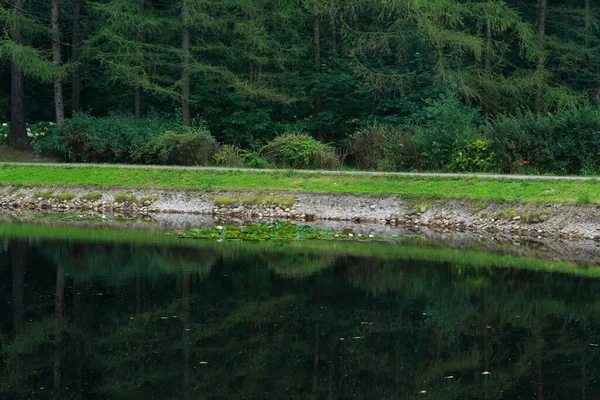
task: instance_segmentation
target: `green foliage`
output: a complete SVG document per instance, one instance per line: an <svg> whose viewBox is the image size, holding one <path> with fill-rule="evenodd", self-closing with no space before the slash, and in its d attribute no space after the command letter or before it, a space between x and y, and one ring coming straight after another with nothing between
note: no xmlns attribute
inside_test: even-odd
<svg viewBox="0 0 600 400"><path fill-rule="evenodd" d="M37 153L51 155L73 162L96 162L191 165L208 165L218 147L216 141L204 127L200 126L189 128L183 126L171 117L154 114L142 120L135 120L131 117L120 114L114 114L101 118L94 117L87 114L77 114L66 122L64 127L56 133L35 141L32 146Z"/></svg>
<svg viewBox="0 0 600 400"><path fill-rule="evenodd" d="M215 198L214 202L216 206L222 206L241 205L245 206L258 205L274 206L289 207L293 206L295 202L295 195L284 195L274 194L260 193L258 194L250 194L231 197L226 197L220 196Z"/></svg>
<svg viewBox="0 0 600 400"><path fill-rule="evenodd" d="M446 92L436 99L429 99L419 119L419 124L414 139L415 147L420 154L423 167L429 169L435 169L439 170L450 164L453 153L467 142L472 141L477 134L477 123L483 122L479 110L463 105L453 92Z"/></svg>
<svg viewBox="0 0 600 400"><path fill-rule="evenodd" d="M136 196L130 195L123 191L119 191L121 192L116 193L114 197L114 201L118 203L127 203L131 204L138 203L138 200Z"/></svg>
<svg viewBox="0 0 600 400"><path fill-rule="evenodd" d="M511 116L499 117L485 126L485 134L495 155L495 160L498 164L502 172L531 171L541 173L575 174L584 173L591 173L596 174L600 172L600 160L598 156L600 152L600 111L592 108L569 108L550 114L537 115L527 111Z"/></svg>
<svg viewBox="0 0 600 400"><path fill-rule="evenodd" d="M466 172L487 172L492 171L496 168L493 150L491 151L489 142L485 139L481 138L477 138L473 140L465 143L461 146L455 149L452 155L452 159L448 167L451 171Z"/></svg>
<svg viewBox="0 0 600 400"><path fill-rule="evenodd" d="M341 239L364 240L374 240L375 235L363 236L358 236L351 232L347 233L340 232L309 226L301 226L287 222L278 221L272 224L266 223L260 223L247 226L219 226L200 229L194 229L179 233L179 238L207 239L230 240L258 241L273 240L281 241L304 240L318 239L325 240Z"/></svg>
<svg viewBox="0 0 600 400"><path fill-rule="evenodd" d="M370 170L401 171L409 170L417 166L419 158L414 149L413 142L413 130L409 128L395 127L386 125L379 123L374 124L360 129L351 135L346 140L346 147L349 154L354 157L354 161L359 169Z"/></svg>
<svg viewBox="0 0 600 400"><path fill-rule="evenodd" d="M163 135L155 137L148 145L144 153L147 158L144 162L151 163L154 161L160 164L173 165L188 165L205 166L210 164L213 160L214 156L218 149L218 144L212 135L206 130L202 128L186 128L185 133L179 133L168 131Z"/></svg>
<svg viewBox="0 0 600 400"><path fill-rule="evenodd" d="M341 165L339 158L334 148L326 144L324 144L304 133L287 133L277 137L261 148L260 155L277 167L282 168L307 169L321 169L330 170L339 169Z"/></svg>
<svg viewBox="0 0 600 400"><path fill-rule="evenodd" d="M240 167L244 165L245 159L243 151L240 147L233 145L223 145L214 157L215 164L230 167Z"/></svg>
<svg viewBox="0 0 600 400"><path fill-rule="evenodd" d="M81 197L82 200L91 201L96 201L102 198L103 194L101 192L93 191L88 193L87 193Z"/></svg>
<svg viewBox="0 0 600 400"><path fill-rule="evenodd" d="M26 123L26 130L28 139L31 145L35 147L37 141L47 137L55 134L56 130L56 124L53 122L39 121L35 123ZM5 122L0 125L0 145L7 143L10 131L10 122Z"/></svg>

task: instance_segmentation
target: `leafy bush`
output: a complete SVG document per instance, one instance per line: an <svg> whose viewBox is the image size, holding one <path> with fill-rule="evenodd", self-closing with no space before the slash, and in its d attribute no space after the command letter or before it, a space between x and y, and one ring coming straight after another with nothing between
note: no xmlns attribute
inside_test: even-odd
<svg viewBox="0 0 600 400"><path fill-rule="evenodd" d="M600 172L600 111L592 108L573 108L559 111L553 114L537 115L531 112L524 112L515 116L508 116L500 117L490 122L485 128L485 134L495 155L495 161L499 166L500 170L505 173L529 171L539 173L548 173L571 174L585 173L590 174Z"/></svg>
<svg viewBox="0 0 600 400"><path fill-rule="evenodd" d="M56 130L56 125L54 122L38 121L40 122L29 124L31 123L26 124L27 137L31 145L34 146L36 142L40 140L53 134ZM7 143L9 138L10 128L10 123L6 122L0 125L0 145Z"/></svg>
<svg viewBox="0 0 600 400"><path fill-rule="evenodd" d="M214 158L215 164L219 165L231 167L239 167L243 166L245 162L244 151L240 147L233 145L223 145L219 151L215 154Z"/></svg>
<svg viewBox="0 0 600 400"><path fill-rule="evenodd" d="M399 171L412 169L417 165L419 157L414 148L412 141L413 131L409 128L394 127L377 123L363 128L354 133L346 139L347 150L349 155L353 156L357 167L360 169L371 170L384 170Z"/></svg>
<svg viewBox="0 0 600 400"><path fill-rule="evenodd" d="M289 133L278 136L260 149L260 156L277 167L282 168L311 169L339 169L341 165L339 157L333 147L322 143L308 135L303 133Z"/></svg>
<svg viewBox="0 0 600 400"><path fill-rule="evenodd" d="M270 168L271 166L268 161L258 155L257 153L248 151L244 151L245 163L244 167L250 168L263 169Z"/></svg>
<svg viewBox="0 0 600 400"><path fill-rule="evenodd" d="M479 110L464 105L453 92L449 91L436 98L428 100L421 116L417 117L418 125L414 139L415 147L420 154L422 167L430 169L441 169L450 164L455 150L474 140L477 136L477 127L483 120Z"/></svg>
<svg viewBox="0 0 600 400"><path fill-rule="evenodd" d="M74 162L96 162L156 164L208 165L217 149L217 142L204 127L185 128L173 117L161 115L152 115L140 120L134 120L131 116L119 114L111 114L100 119L86 114L77 114L72 118L67 120L63 128L56 133L33 143L34 151L40 154L50 155Z"/></svg>
<svg viewBox="0 0 600 400"><path fill-rule="evenodd" d="M176 165L200 165L204 166L209 165L218 149L218 144L207 130L190 128L184 133L166 132L165 134L154 138L150 145L154 152L153 156L159 164Z"/></svg>
<svg viewBox="0 0 600 400"><path fill-rule="evenodd" d="M485 138L477 138L473 140L465 143L461 146L455 149L452 155L452 160L448 167L451 170L461 172L486 172L494 170L496 166L495 161L495 153L490 149L490 144Z"/></svg>

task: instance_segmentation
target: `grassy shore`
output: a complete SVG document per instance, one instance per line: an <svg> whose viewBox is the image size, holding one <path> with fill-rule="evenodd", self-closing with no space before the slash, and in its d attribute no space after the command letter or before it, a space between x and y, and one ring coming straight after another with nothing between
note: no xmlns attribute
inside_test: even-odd
<svg viewBox="0 0 600 400"><path fill-rule="evenodd" d="M516 201L552 202L561 203L600 203L600 181L530 180L484 179L472 177L451 178L447 177L412 177L392 175L372 176L309 174L288 171L274 172L248 172L238 171L137 169L89 167L83 168L68 167L16 166L0 166L0 184L27 185L84 185L139 187L173 188L207 190L226 189L249 190L362 194L445 197Z"/></svg>

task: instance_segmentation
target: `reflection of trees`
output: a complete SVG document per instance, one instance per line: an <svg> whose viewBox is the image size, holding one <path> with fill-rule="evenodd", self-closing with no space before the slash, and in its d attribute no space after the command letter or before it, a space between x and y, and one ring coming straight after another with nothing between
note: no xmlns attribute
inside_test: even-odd
<svg viewBox="0 0 600 400"><path fill-rule="evenodd" d="M32 321L2 349L1 362L4 381L14 382L20 377L23 393L51 387L58 371L62 397L118 398L284 398L317 399L378 398L418 399L424 389L428 398L447 400L537 398L543 387L544 398L593 398L600 394L596 371L600 370L600 355L589 344L598 342L600 281L512 269L462 268L458 265L353 257L333 258L324 254L296 252L240 253L238 257L222 259L213 252L195 249L98 245L80 247L52 242L42 252L68 273L61 289L59 267L55 285L27 275L27 286L46 302L41 311L32 311ZM14 387L0 384L0 396L13 394ZM14 369L16 359L26 366L20 373ZM57 330L60 325L61 346L56 346ZM60 324L47 315L63 318Z"/></svg>

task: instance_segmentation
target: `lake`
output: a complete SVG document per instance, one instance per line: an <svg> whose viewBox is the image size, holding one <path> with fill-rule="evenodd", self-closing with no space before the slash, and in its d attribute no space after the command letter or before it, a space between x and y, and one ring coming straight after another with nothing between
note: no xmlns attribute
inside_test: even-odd
<svg viewBox="0 0 600 400"><path fill-rule="evenodd" d="M0 228L0 399L492 399L600 399L600 269L565 262L539 259L512 254L451 248L414 238L394 245L373 243L310 242L278 243L217 243L213 241L187 240L155 233L24 226Z"/></svg>

